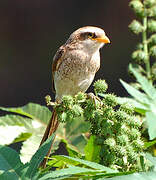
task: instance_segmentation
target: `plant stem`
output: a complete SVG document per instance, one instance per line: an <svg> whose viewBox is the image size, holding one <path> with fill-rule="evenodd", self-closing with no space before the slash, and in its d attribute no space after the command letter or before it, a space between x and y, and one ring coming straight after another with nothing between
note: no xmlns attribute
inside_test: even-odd
<svg viewBox="0 0 156 180"><path fill-rule="evenodd" d="M147 37L147 17L146 15L143 19L143 25L144 29L142 34L143 46L144 51L146 55L146 57L144 61L147 75L147 77L150 81L151 75L150 66L150 62L148 50Z"/></svg>

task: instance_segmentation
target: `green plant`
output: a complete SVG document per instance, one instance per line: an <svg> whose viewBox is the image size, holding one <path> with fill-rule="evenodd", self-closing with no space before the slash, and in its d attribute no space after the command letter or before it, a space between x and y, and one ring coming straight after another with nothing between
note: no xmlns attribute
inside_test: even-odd
<svg viewBox="0 0 156 180"><path fill-rule="evenodd" d="M128 103L133 105L136 112L140 114L140 116L144 123L144 130L145 128L144 135L146 140L145 147L148 149L152 147L153 149L153 154L156 155L155 150L156 127L155 123L156 115L155 108L156 110L156 95L155 82L156 78L155 64L154 60L156 57L156 0L131 0L130 4L129 4L136 14L139 20L133 20L129 27L135 34L141 34L142 36L141 42L137 45L137 49L133 52L132 56L133 60L133 64L129 64L129 71L133 74L136 79L136 83L131 83L131 85L121 80L120 81L127 91L133 98L118 98L118 102L122 104L123 103ZM149 131L146 134L146 128Z"/></svg>
<svg viewBox="0 0 156 180"><path fill-rule="evenodd" d="M144 115L145 117L145 121L147 124L149 139L152 140L155 138L156 138L156 130L155 132L156 126L155 127L156 113L155 111L156 107L156 90L154 86L143 76L139 73L130 65L130 67L129 67L131 71L135 76L137 80L138 83L140 83L140 86L143 91L144 92L140 91L132 86L121 80L122 85L123 85L128 92L134 99L130 98L118 98L118 102L123 103L127 103L131 104L135 107L135 111L141 114L143 119Z"/></svg>
<svg viewBox="0 0 156 180"><path fill-rule="evenodd" d="M142 123L140 119L134 115L133 108L126 104L120 106L117 102L117 97L112 94L106 94L105 92L108 86L105 81L99 80L94 83L95 92L100 94L104 98L101 100L96 97L87 97L87 94L79 93L74 97L68 96L63 96L62 103L55 106L58 116L59 121L64 122L70 121L76 118L83 118L85 121L90 122L90 133L94 136L91 136L85 149L86 154L85 159L92 161L97 162L113 169L117 169L120 171L126 171L133 170L137 171L142 169L140 165L140 158L144 156L143 151L144 144L141 138L140 128Z"/></svg>
<svg viewBox="0 0 156 180"><path fill-rule="evenodd" d="M129 4L136 14L138 18L138 20L133 20L129 27L135 34L141 34L142 36L141 42L137 45L136 49L137 50L133 52L132 57L137 65L137 70L141 73L146 76L148 80L149 80L153 83L156 79L155 67L155 63L152 63L152 57L156 58L156 10L156 1L154 0L132 0Z"/></svg>
<svg viewBox="0 0 156 180"><path fill-rule="evenodd" d="M0 178L1 180L8 179L17 180L22 179L27 180L32 179L40 179L39 176L41 175L38 170L38 168L43 159L47 153L49 148L50 148L52 142L53 142L55 135L53 135L42 145L32 157L30 161L31 162L29 162L25 164L22 163L19 156L17 152L8 147L2 146L0 146ZM43 175L42 174L42 179L45 179Z"/></svg>
<svg viewBox="0 0 156 180"><path fill-rule="evenodd" d="M20 155L21 160L25 163L29 161L38 148L45 129L48 122L51 116L51 113L48 108L37 104L31 103L28 104L22 107L14 108L8 108L0 107L2 111L8 112L8 114L0 117L0 141L1 145L8 145L12 143L15 143L22 142L21 146ZM76 119L71 122L65 124L61 124L58 131L57 130L57 135L53 148L53 152L57 149L59 144L62 139L65 139L70 144L74 146L78 150L82 151L85 145L86 145L87 141L82 132L86 132L89 128L88 123L84 122L82 118L78 120ZM11 134L11 136L9 135L8 134L8 130ZM70 128L72 126L75 128Z"/></svg>
<svg viewBox="0 0 156 180"><path fill-rule="evenodd" d="M147 180L149 178L153 180L156 176L155 172L142 173L124 172L118 172L109 168L96 163L80 159L67 156L53 156L51 161L49 161L50 166L48 167L56 167L58 166L64 168L59 170L53 171L48 171L48 169L38 170L39 164L40 164L47 152L50 146L54 139L54 135L53 135L41 146L33 156L30 161L25 164L22 163L19 156L17 152L5 146L0 146L0 179L3 180L9 179L10 180L28 180L30 179L35 180L60 179L68 179L72 178L81 179L99 179L111 178L109 179L115 180L124 179L128 180L132 180L136 178L140 180L146 179ZM152 158L149 156L150 161L154 165L156 165L156 160ZM133 175L128 175L128 174L132 174Z"/></svg>
<svg viewBox="0 0 156 180"><path fill-rule="evenodd" d="M156 107L156 95L155 82L156 78L155 64L154 60L156 57L156 0L132 0L129 4L136 14L139 20L133 20L129 27L135 34L141 34L142 36L141 42L137 46L137 50L133 52L132 57L134 60L133 64L129 64L129 71L133 74L136 79L136 83L130 85L121 80L122 84L128 92L133 98L127 98L118 100L123 103L123 102L132 103L135 108L135 111L139 113L142 117L143 120L145 115L145 121L147 124L149 139L153 140L156 136L155 132L156 126L154 126L156 117L155 109Z"/></svg>
<svg viewBox="0 0 156 180"><path fill-rule="evenodd" d="M62 162L66 162L66 164L67 168L51 172L52 171L39 170L38 168L40 164L47 152L50 146L54 139L54 135L53 135L41 146L33 156L30 161L25 164L22 163L19 156L17 152L5 146L0 146L0 179L3 180L9 179L10 180L30 180L28 179L37 180L57 179L76 178L93 178L110 177L117 176L125 174L130 174L128 173L120 173L111 169L93 162L91 162L84 160L79 159L66 156L53 156L53 163L55 160L55 165L56 165Z"/></svg>

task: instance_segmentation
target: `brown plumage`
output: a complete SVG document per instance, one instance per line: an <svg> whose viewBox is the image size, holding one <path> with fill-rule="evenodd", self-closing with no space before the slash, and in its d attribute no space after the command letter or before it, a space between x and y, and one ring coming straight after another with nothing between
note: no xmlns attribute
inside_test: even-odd
<svg viewBox="0 0 156 180"><path fill-rule="evenodd" d="M105 33L102 29L96 27L88 26L80 28L71 34L69 38L65 44L59 48L55 55L53 59L52 70L52 76L53 88L56 94L55 98L57 102L61 102L62 95L70 95L74 96L79 92L85 92L91 84L93 80L96 73L100 67L100 56L99 49L106 43L110 42ZM47 127L44 135L40 145L41 145L57 130L59 123L57 119L57 114L54 108L52 115L52 117ZM44 168L46 165L46 159L41 164ZM49 156L51 149L51 147L47 155Z"/></svg>

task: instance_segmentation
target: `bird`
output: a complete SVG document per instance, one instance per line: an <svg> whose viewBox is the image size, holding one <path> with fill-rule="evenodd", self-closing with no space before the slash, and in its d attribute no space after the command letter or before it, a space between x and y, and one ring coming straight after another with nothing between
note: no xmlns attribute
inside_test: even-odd
<svg viewBox="0 0 156 180"><path fill-rule="evenodd" d="M102 28L91 26L86 26L78 29L71 34L65 43L59 48L54 56L52 64L52 88L55 93L55 101L59 103L64 95L69 95L73 96L80 92L86 92L89 87L94 79L96 73L100 67L100 50L105 44L110 43L109 39L106 35L104 30ZM57 118L56 110L53 109L52 115L40 144L40 146L56 131L59 125L59 122ZM42 162L40 166L44 168L46 166L47 158L45 158ZM50 155L52 145L48 152L47 157Z"/></svg>

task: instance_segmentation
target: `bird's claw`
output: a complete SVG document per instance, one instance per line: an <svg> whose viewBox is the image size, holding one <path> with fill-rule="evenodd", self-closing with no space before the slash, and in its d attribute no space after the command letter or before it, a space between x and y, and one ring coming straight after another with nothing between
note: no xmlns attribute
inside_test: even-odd
<svg viewBox="0 0 156 180"><path fill-rule="evenodd" d="M87 98L92 100L95 106L98 106L96 105L100 103L101 106L103 104L100 98L96 96L92 93L88 93L87 96Z"/></svg>

